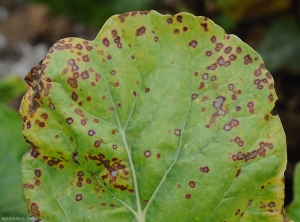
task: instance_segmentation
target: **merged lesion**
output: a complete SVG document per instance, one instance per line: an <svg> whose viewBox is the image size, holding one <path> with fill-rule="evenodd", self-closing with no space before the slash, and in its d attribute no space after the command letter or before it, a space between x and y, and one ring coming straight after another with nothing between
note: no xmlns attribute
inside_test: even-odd
<svg viewBox="0 0 300 222"><path fill-rule="evenodd" d="M28 101L29 99L31 101L29 105L29 114L31 114L35 112L40 105L39 102L41 95L40 97L40 93L44 90L44 85L40 79L41 79L42 69L43 68L42 64L43 60L41 60L38 65L32 68L25 77L24 79L26 82L29 88L30 88L33 90L28 97Z"/></svg>

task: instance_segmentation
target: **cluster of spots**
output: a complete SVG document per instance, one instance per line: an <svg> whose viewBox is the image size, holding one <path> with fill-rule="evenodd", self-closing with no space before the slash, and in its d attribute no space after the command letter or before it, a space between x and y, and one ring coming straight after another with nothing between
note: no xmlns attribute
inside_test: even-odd
<svg viewBox="0 0 300 222"><path fill-rule="evenodd" d="M206 32L209 30L208 27L207 23L205 22L201 23L200 24L200 25L204 30Z"/></svg>
<svg viewBox="0 0 300 222"><path fill-rule="evenodd" d="M244 64L247 65L252 63L253 61L250 55L249 54L245 56L244 57Z"/></svg>
<svg viewBox="0 0 300 222"><path fill-rule="evenodd" d="M244 141L238 136L236 136L233 140L233 142L237 144L239 147L243 147L244 143Z"/></svg>
<svg viewBox="0 0 300 222"><path fill-rule="evenodd" d="M139 11L127 12L120 15L118 17L121 23L124 23L125 22L125 18L129 16L130 15L132 17L134 17L139 14L142 15L146 15L152 10L147 10L149 11Z"/></svg>
<svg viewBox="0 0 300 222"><path fill-rule="evenodd" d="M253 81L253 84L258 88L256 89L262 90L264 88L264 84L268 85L269 90L274 89L274 84L272 83L269 84L269 83L268 79L272 79L272 77L270 73L268 72L266 72L266 77L258 78ZM255 77L258 77L262 75L263 70L265 70L265 67L263 63L259 66L259 68L255 70L254 71L253 73Z"/></svg>
<svg viewBox="0 0 300 222"><path fill-rule="evenodd" d="M25 183L24 185L23 183L23 188L26 189L34 189L34 185L33 184Z"/></svg>
<svg viewBox="0 0 300 222"><path fill-rule="evenodd" d="M117 30L112 30L111 33L114 40L115 45L116 43L117 48L121 49L122 48L122 44L120 39L121 39L119 35L118 37L118 33Z"/></svg>
<svg viewBox="0 0 300 222"><path fill-rule="evenodd" d="M146 27L144 26L141 27L136 30L136 36L140 36L146 33Z"/></svg>
<svg viewBox="0 0 300 222"><path fill-rule="evenodd" d="M247 162L252 159L254 159L258 156L263 157L265 156L267 149L265 148L273 149L273 145L272 143L264 142L260 142L259 147L260 148L255 149L250 152L245 152L247 153L240 152L240 151L233 155L232 156L232 160L234 161L245 160L243 161Z"/></svg>
<svg viewBox="0 0 300 222"><path fill-rule="evenodd" d="M87 120L88 120L84 114L81 109L75 108L74 111L74 113L81 117L82 119L80 121L81 125L84 126L87 124ZM95 131L91 130L89 130L88 133L89 136L93 136L95 133Z"/></svg>
<svg viewBox="0 0 300 222"><path fill-rule="evenodd" d="M228 123L224 126L224 130L228 131L235 127L237 127L239 125L239 121L236 119L232 119L232 120L228 122L230 123Z"/></svg>
<svg viewBox="0 0 300 222"><path fill-rule="evenodd" d="M49 89L51 88L51 84L49 83L46 84L46 87L45 86L45 85L41 80L41 76L45 67L46 66L42 65L43 60L41 61L40 61L38 65L32 68L28 74L26 75L24 79L29 87L32 88L33 92L33 93L26 98L30 101L29 106L29 114L31 114L35 112L41 105L40 104L40 93L44 90L44 94L47 95L49 94ZM48 89L46 90L44 89L46 88Z"/></svg>
<svg viewBox="0 0 300 222"><path fill-rule="evenodd" d="M122 191L129 190L127 191L133 194L134 190L128 187L130 186L127 184L129 177L128 178L129 173L126 169L126 165L121 162L123 161L116 158L112 158L112 160L110 160L106 159L104 154L99 153L97 156L93 156L89 154L88 158L92 160L98 161L97 166L102 166L106 169L107 173L101 176L102 180L108 180L110 184L112 184L114 188L119 189ZM118 184L118 182L122 182L126 185Z"/></svg>
<svg viewBox="0 0 300 222"><path fill-rule="evenodd" d="M208 173L210 170L208 166L202 166L204 167L200 167L200 171L204 173Z"/></svg>
<svg viewBox="0 0 300 222"><path fill-rule="evenodd" d="M110 206L111 207L115 207L115 204L114 203L110 203L109 207ZM107 205L106 202L102 202L101 205L102 206L106 206Z"/></svg>
<svg viewBox="0 0 300 222"><path fill-rule="evenodd" d="M35 158L36 158L41 154L38 152L38 148L32 143L30 143L30 147L29 151L31 156Z"/></svg>
<svg viewBox="0 0 300 222"><path fill-rule="evenodd" d="M241 214L240 213L240 209L239 209L235 212L235 216L239 215L239 213L241 217L243 217L244 213L243 211Z"/></svg>
<svg viewBox="0 0 300 222"><path fill-rule="evenodd" d="M47 158L47 163L50 167L60 165L60 162L62 162L62 160L55 158Z"/></svg>
<svg viewBox="0 0 300 222"><path fill-rule="evenodd" d="M219 66L229 67L232 64L230 63L234 61L238 58L237 57L234 53L232 53L233 50L231 46L227 46L224 50L224 54L225 52L226 56L228 59L226 59L222 56L219 56L215 62L210 65L206 67L206 70L214 70ZM220 42L217 42L217 40L216 36L212 36L210 39L210 40L215 46L214 50L218 53L219 52L224 48L224 44ZM211 50L207 50L205 53L206 56L210 57L213 53ZM236 50L237 53L241 53L241 47L237 47ZM227 39L231 38L229 37L231 36L226 36Z"/></svg>
<svg viewBox="0 0 300 222"><path fill-rule="evenodd" d="M83 180L84 173L81 171L80 170L77 174L78 179L76 185L78 187L82 187L84 179ZM86 182L87 184L91 184L92 183L91 179L87 178L86 177Z"/></svg>
<svg viewBox="0 0 300 222"><path fill-rule="evenodd" d="M72 44L68 44L64 42L66 41L63 40L58 41L55 45L54 48L54 49L61 50L70 50L72 48Z"/></svg>
<svg viewBox="0 0 300 222"><path fill-rule="evenodd" d="M272 201L270 202L266 204L265 204L261 202L260 203L260 207L261 209L268 208L269 208L268 211L272 213L274 212L273 208L276 206L275 202Z"/></svg>
<svg viewBox="0 0 300 222"><path fill-rule="evenodd" d="M250 114L254 114L255 110L254 109L254 102L253 101L249 101L247 104L247 107Z"/></svg>

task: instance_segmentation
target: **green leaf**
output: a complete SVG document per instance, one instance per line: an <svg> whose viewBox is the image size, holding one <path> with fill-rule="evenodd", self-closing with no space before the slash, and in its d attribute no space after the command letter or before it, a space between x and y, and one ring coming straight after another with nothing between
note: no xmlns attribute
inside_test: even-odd
<svg viewBox="0 0 300 222"><path fill-rule="evenodd" d="M28 150L28 146L23 138L20 130L22 126L22 122L17 112L8 108L2 103L0 103L0 164L0 196L1 194L0 203L0 215L2 220L6 220L1 217L27 217L28 215L25 204L22 198L22 193L21 170L20 172L21 164L21 158L24 152Z"/></svg>
<svg viewBox="0 0 300 222"><path fill-rule="evenodd" d="M286 150L285 137L279 118L270 114L276 99L273 80L259 55L234 35L227 35L224 30L205 17L196 17L190 14L162 15L154 11L127 13L110 17L94 41L72 38L62 39L52 46L42 63L32 69L25 79L28 85L28 93L24 96L20 112L24 121L23 135L31 144L30 152L23 157L22 167L25 199L29 210L34 217L47 221L95 221L100 219L104 221L179 221L250 221L283 221L285 217L282 212L284 195L283 173L286 165Z"/></svg>
<svg viewBox="0 0 300 222"><path fill-rule="evenodd" d="M300 163L297 163L297 164L294 171L294 198L292 202L286 207L286 215L291 219L295 221L300 221Z"/></svg>

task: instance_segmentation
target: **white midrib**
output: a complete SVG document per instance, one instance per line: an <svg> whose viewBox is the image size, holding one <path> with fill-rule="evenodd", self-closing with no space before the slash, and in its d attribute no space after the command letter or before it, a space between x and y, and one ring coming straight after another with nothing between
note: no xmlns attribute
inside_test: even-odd
<svg viewBox="0 0 300 222"><path fill-rule="evenodd" d="M143 222L145 221L145 217L143 217L143 215L140 200L138 186L137 178L136 173L132 159L132 158L127 142L125 135L125 131L120 128L120 132L125 146L125 150L126 150L130 166L131 166L131 168L133 179L135 189L136 199L137 211L135 215L137 219L139 222Z"/></svg>
<svg viewBox="0 0 300 222"><path fill-rule="evenodd" d="M115 104L110 90L105 75L103 75L110 97L111 100L115 111L115 115L117 120L118 126L119 126L118 129L121 135L127 154L129 162L131 169L135 191L136 201L137 211L134 211L131 207L126 204L125 206L131 211L133 212L138 222L143 222L145 221L145 217L143 217L143 214L140 201L138 185L136 173L133 162L130 150L128 146L128 145L125 134L125 130L133 111L134 105L133 107L126 123L123 129L122 128L119 118L118 114L117 113ZM120 202L124 204L124 203L120 201ZM135 101L134 104L135 106Z"/></svg>

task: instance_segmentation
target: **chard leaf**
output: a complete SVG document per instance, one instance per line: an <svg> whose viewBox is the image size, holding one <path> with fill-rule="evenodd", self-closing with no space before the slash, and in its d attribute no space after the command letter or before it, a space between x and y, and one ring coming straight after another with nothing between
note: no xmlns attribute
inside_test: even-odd
<svg viewBox="0 0 300 222"><path fill-rule="evenodd" d="M141 11L112 16L103 27L94 41L72 38L62 39L52 46L43 61L29 72L25 79L29 88L23 99L20 111L24 121L23 133L30 146L30 151L24 156L22 164L24 195L29 210L34 218L46 221L102 221L177 221L248 221L282 221L286 218L282 212L284 195L283 173L286 165L286 151L285 136L279 118L270 114L276 100L273 78L266 69L260 56L236 36L226 34L224 30L205 17L197 17L183 12L174 16L160 14L153 11Z"/></svg>

